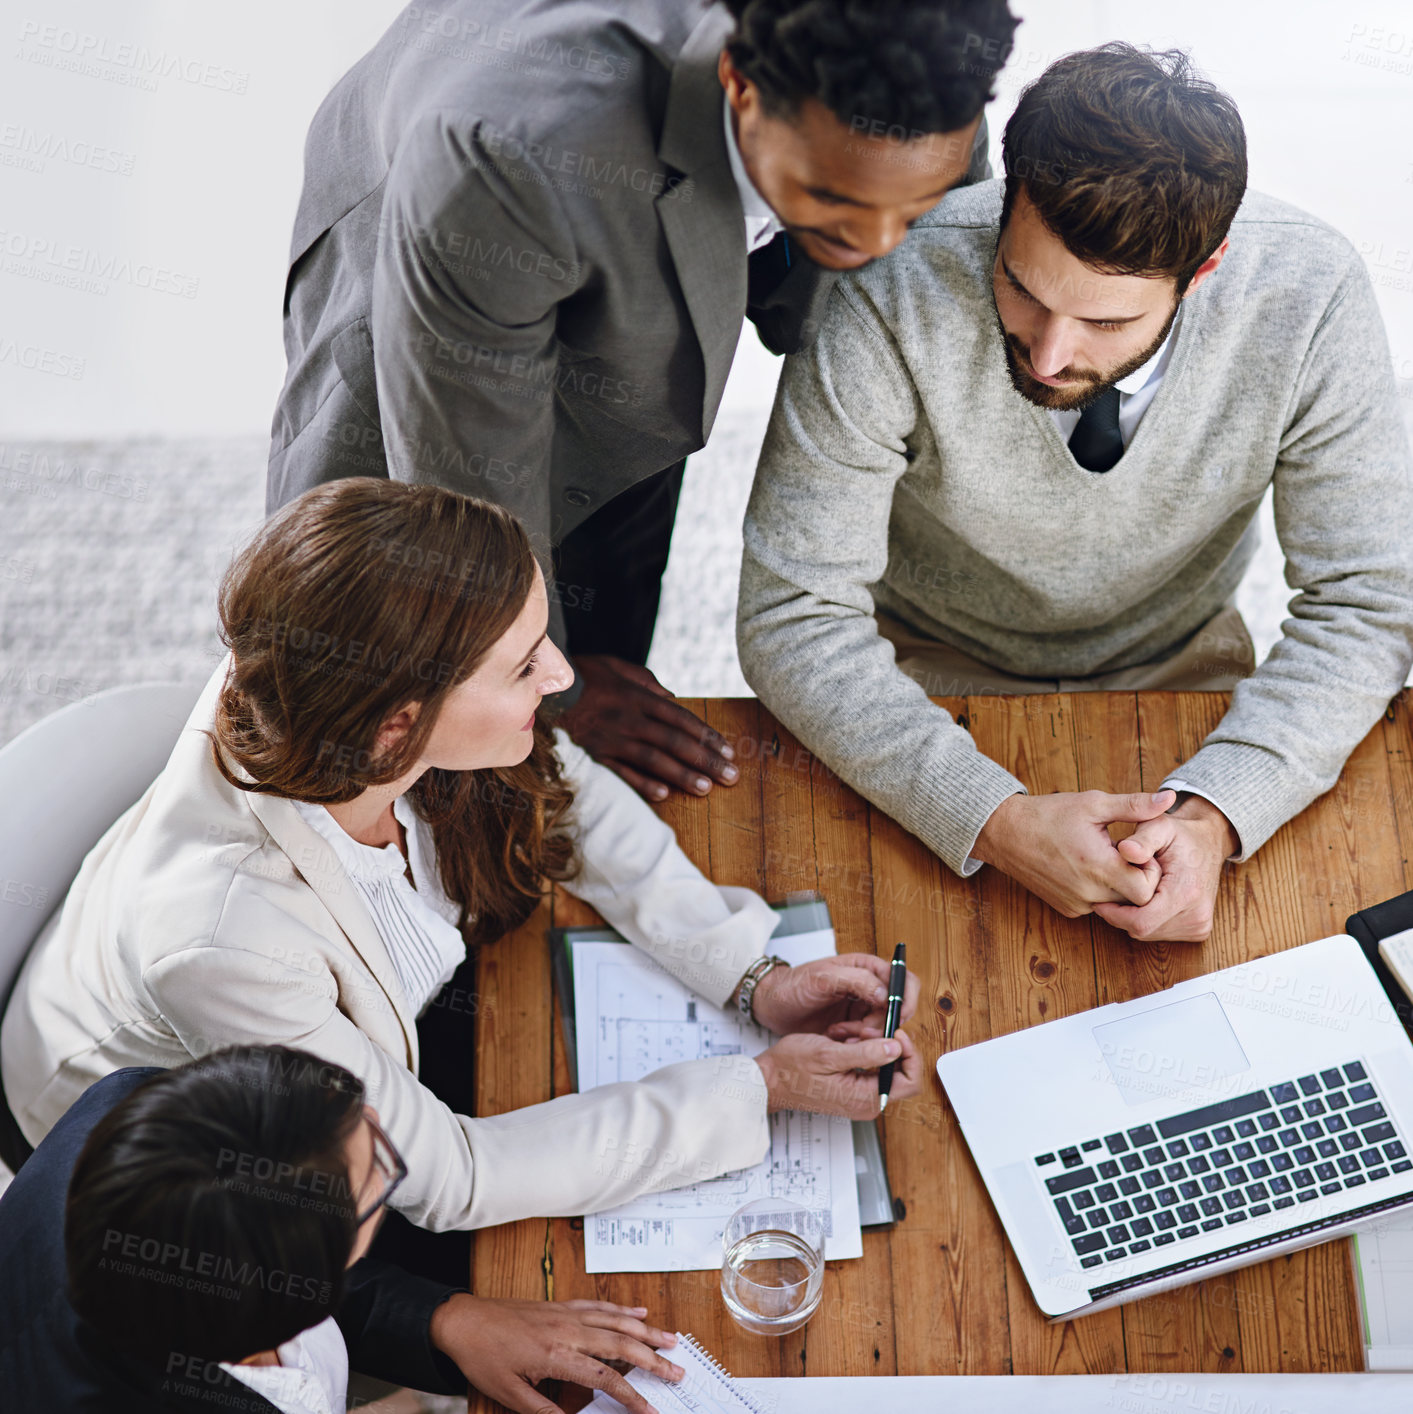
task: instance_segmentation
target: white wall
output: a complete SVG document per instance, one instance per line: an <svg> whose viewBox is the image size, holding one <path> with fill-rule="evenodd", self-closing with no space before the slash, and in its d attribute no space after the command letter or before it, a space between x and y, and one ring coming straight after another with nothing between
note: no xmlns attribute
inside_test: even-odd
<svg viewBox="0 0 1413 1414"><path fill-rule="evenodd" d="M393 0L13 0L0 24L0 435L96 437L151 434L172 436L264 432L283 376L280 313L285 256L301 179L303 137L314 110L335 79L370 45L402 7ZM98 270L129 261L128 272L75 289L54 282L70 273L65 261ZM93 168L64 158L67 150L101 163ZM16 366L23 351L50 369Z"/></svg>
<svg viewBox="0 0 1413 1414"><path fill-rule="evenodd" d="M299 184L303 136L310 116L332 81L371 43L401 7L389 0L14 0L0 27L0 438L264 433L284 369L278 326L284 257ZM1364 250L1374 276L1407 406L1413 407L1413 5L1407 0L1011 0L1025 18L991 118L996 137L1020 87L1058 54L1115 37L1189 48L1205 71L1235 95L1249 128L1252 185L1298 203L1340 226ZM748 337L726 405L753 409L768 403L777 367ZM65 260L98 264L129 260L133 273L84 290L47 282L35 272L63 275ZM129 174L94 169L23 149L65 141L105 146ZM153 80L153 92L120 81L137 75L121 61L124 44L180 64L180 73ZM145 287L159 268L184 294ZM45 61L88 63L93 73L54 68Z"/></svg>

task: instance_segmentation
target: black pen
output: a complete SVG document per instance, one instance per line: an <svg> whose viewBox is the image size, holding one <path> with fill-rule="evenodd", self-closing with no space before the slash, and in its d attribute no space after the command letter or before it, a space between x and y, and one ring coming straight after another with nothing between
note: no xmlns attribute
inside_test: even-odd
<svg viewBox="0 0 1413 1414"><path fill-rule="evenodd" d="M885 1039L894 1038L900 1020L907 974L905 955L905 944L900 942L896 947L890 967L885 1018ZM896 1062L890 1061L879 1070L880 1115L886 1108L894 1073Z"/></svg>

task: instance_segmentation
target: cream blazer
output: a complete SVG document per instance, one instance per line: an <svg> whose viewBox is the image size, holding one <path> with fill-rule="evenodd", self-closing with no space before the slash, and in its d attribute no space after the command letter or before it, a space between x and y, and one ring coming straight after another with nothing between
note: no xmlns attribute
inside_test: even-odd
<svg viewBox="0 0 1413 1414"><path fill-rule="evenodd" d="M231 1044L278 1043L306 1050L358 1074L410 1171L395 1203L411 1221L434 1230L481 1227L531 1216L577 1215L758 1162L767 1148L766 1092L758 1066L742 1056L677 1063L634 1083L613 1084L486 1119L455 1113L419 1083L416 1025L383 941L332 850L287 800L236 790L215 767L210 729L226 662L213 675L158 779L96 845L26 961L0 1031L4 1089L22 1132L36 1145L89 1085L119 1067L176 1065ZM568 888L692 989L715 1002L725 1001L772 932L777 918L757 893L710 884L682 853L673 833L625 783L557 732L557 748L576 797L574 818L583 871Z"/></svg>

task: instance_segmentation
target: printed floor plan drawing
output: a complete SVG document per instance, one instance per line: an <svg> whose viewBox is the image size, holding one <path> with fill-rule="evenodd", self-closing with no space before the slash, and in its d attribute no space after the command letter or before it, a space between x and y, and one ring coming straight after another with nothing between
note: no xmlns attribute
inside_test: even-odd
<svg viewBox="0 0 1413 1414"><path fill-rule="evenodd" d="M851 1126L846 1118L784 1111L770 1117L771 1146L764 1161L754 1167L645 1197L585 1219L587 1272L711 1269L721 1264L721 1233L727 1218L742 1204L759 1197L786 1197L822 1212L828 1235L825 1255L830 1259L862 1255ZM668 1064L737 1054L755 1055L773 1043L768 1032L701 999L643 954L621 943L583 941L573 944L579 1087L639 1079ZM833 934L827 931L810 937L798 961L833 952Z"/></svg>

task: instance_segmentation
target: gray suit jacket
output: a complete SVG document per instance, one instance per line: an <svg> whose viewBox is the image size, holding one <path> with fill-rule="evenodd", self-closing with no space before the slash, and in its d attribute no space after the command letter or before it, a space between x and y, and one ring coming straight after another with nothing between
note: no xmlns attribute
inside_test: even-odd
<svg viewBox="0 0 1413 1414"><path fill-rule="evenodd" d="M312 121L285 300L288 373L274 421L267 492L272 510L317 483L355 474L432 482L499 502L519 514L542 553L615 495L705 445L749 304L744 216L727 157L716 59L733 23L725 8L695 0L444 0L407 8L373 49L335 87ZM767 292L753 288L751 313L774 351L797 349L812 337L835 277L798 254L784 281ZM984 124L973 170L985 169Z"/></svg>

